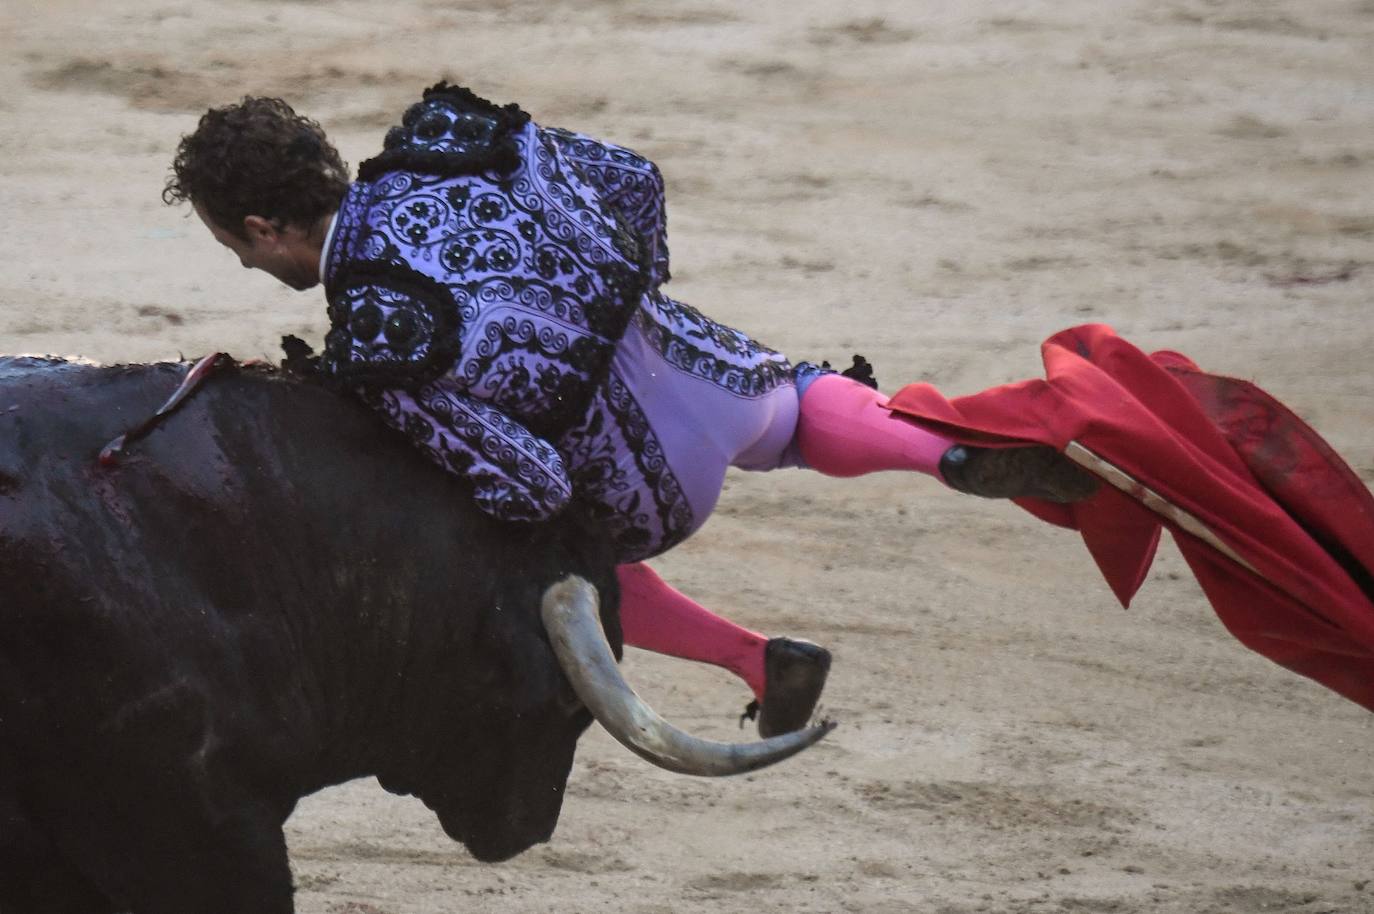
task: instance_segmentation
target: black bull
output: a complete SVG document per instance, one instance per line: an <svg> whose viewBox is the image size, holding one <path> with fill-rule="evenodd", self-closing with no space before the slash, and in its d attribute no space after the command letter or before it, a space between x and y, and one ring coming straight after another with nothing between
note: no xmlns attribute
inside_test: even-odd
<svg viewBox="0 0 1374 914"><path fill-rule="evenodd" d="M176 364L104 368L31 359L0 359L0 912L290 912L292 891L282 826L298 798L325 786L372 774L390 791L417 796L436 812L444 830L482 860L501 860L549 837L557 820L577 738L591 720L559 671L539 617L539 594L570 571L598 586L608 638L619 651L613 565L603 546L574 520L533 529L496 524L468 504L449 476L429 465L363 407L315 386L262 372L234 371L217 378L109 469L95 463L101 446L157 409L184 374Z"/></svg>

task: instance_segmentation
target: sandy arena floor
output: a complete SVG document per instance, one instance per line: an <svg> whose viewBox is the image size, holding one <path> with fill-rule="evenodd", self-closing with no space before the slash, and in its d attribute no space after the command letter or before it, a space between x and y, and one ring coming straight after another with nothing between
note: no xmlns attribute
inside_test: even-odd
<svg viewBox="0 0 1374 914"><path fill-rule="evenodd" d="M1212 370L1253 378L1307 417L1367 480L1374 476L1374 329L1374 3L1369 0L930 0L926 2L421 0L387 5L356 0L5 0L0 7L0 349L133 361L227 349L242 358L273 354L283 332L319 339L326 323L321 293L295 294L239 267L191 218L157 199L175 145L205 107L252 93L280 94L321 121L353 164L375 153L385 129L424 86L444 75L498 101L517 100L540 121L601 135L649 153L668 176L674 295L798 358L869 356L886 390L924 379L955 395L1039 373L1038 341L1072 323L1106 321L1144 348L1177 348ZM825 706L842 728L807 757L728 783L688 780L651 770L596 730L584 740L555 840L505 866L477 866L420 805L358 782L305 799L288 827L303 914L421 914L425 912L1099 912L1169 914L1374 912L1370 714L1244 650L1223 631L1170 546L1130 611L1118 608L1074 535L1043 527L1012 507L957 497L926 478L890 474L846 482L784 472L731 476L717 516L694 539L654 564L674 583L755 628L819 639L838 654ZM625 666L642 691L677 723L730 740L746 691L724 674L633 652Z"/></svg>

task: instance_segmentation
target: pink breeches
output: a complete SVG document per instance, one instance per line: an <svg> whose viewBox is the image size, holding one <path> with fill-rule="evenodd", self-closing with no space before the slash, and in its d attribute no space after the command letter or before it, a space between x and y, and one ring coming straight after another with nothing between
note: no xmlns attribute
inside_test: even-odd
<svg viewBox="0 0 1374 914"><path fill-rule="evenodd" d="M941 457L954 442L924 430L884 409L887 398L875 390L845 377L831 374L820 377L811 383L801 400L796 440L802 458L809 467L829 476L849 477L887 470L912 470L940 478L938 468Z"/></svg>
<svg viewBox="0 0 1374 914"><path fill-rule="evenodd" d="M764 688L764 649L768 639L714 614L674 589L645 563L634 563L616 567L621 590L621 620L625 642L633 646L685 659L713 664L728 669L746 682L758 698L762 699Z"/></svg>
<svg viewBox="0 0 1374 914"><path fill-rule="evenodd" d="M840 375L824 375L811 382L801 400L794 442L807 466L829 476L847 477L888 470L911 470L938 477L939 460L952 442L894 416L883 407L887 399L873 389ZM643 649L724 667L742 678L761 701L764 693L764 651L768 638L721 618L672 588L647 565L636 563L618 566L617 572L622 592L621 619L626 643Z"/></svg>

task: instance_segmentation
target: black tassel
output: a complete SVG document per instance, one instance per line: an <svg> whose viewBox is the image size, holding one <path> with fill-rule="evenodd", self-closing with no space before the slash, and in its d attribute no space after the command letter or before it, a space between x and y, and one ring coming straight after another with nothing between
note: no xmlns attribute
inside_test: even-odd
<svg viewBox="0 0 1374 914"><path fill-rule="evenodd" d="M874 374L874 366L860 354L853 354L853 365L839 373L843 376L859 382L873 389L878 389L878 383ZM828 361L823 361L821 368L831 369L832 367Z"/></svg>

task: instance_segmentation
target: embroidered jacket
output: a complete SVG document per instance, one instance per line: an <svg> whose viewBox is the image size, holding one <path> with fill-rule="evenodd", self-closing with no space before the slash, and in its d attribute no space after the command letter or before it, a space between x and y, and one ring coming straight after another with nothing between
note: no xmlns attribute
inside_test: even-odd
<svg viewBox="0 0 1374 914"><path fill-rule="evenodd" d="M515 105L498 107L461 88L438 84L387 135L383 153L363 164L341 207L324 269L331 322L322 365L339 379L356 387L395 426L404 430L434 461L472 480L478 504L494 516L515 520L541 519L559 511L573 494L568 469L553 443L580 423L621 336L644 295L669 277L662 180L654 164L626 149L566 131L539 128Z"/></svg>
<svg viewBox="0 0 1374 914"><path fill-rule="evenodd" d="M363 164L341 207L324 268L331 320L322 366L358 392L434 461L472 481L478 506L499 519L536 521L560 511L576 493L612 540L620 562L647 558L680 542L707 520L729 465L761 470L787 464L797 402L792 367L782 355L658 292L668 273L663 184L655 165L629 150L570 132L539 127L515 106L496 107L461 89L439 84L388 135L383 153Z"/></svg>

